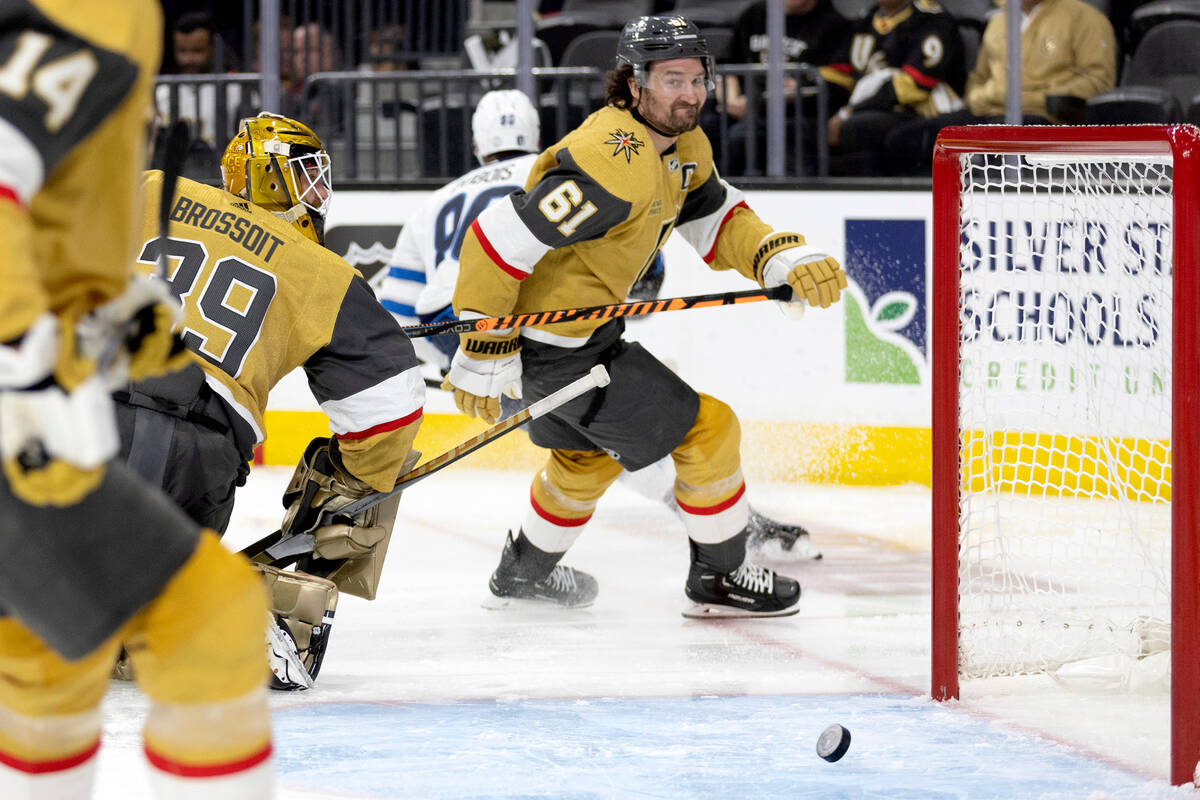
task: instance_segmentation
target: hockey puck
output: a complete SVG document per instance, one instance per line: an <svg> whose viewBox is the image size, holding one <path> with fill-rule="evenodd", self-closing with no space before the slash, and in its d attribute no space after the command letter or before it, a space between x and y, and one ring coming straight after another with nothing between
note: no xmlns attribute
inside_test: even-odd
<svg viewBox="0 0 1200 800"><path fill-rule="evenodd" d="M835 762L842 758L849 749L851 738L849 730L838 724L832 724L824 730L817 741L816 752L821 758L829 762Z"/></svg>

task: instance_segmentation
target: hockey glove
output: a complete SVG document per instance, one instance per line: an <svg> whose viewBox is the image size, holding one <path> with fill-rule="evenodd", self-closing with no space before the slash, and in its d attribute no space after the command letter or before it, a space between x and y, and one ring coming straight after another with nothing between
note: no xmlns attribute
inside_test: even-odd
<svg viewBox="0 0 1200 800"><path fill-rule="evenodd" d="M0 451L4 471L14 493L28 504L62 506L77 503L101 482L104 463L117 454L119 441L109 389L94 369L93 362L80 356L75 347L74 324L47 313L40 316L18 341L0 347Z"/></svg>
<svg viewBox="0 0 1200 800"><path fill-rule="evenodd" d="M491 334L463 334L460 339L460 347L451 362L450 370L442 386L444 390L453 392L455 402L459 410L470 417L479 417L490 425L499 419L501 411L500 396L504 394L514 398L520 398L522 366L519 340L515 331L505 339Z"/></svg>
<svg viewBox="0 0 1200 800"><path fill-rule="evenodd" d="M95 309L80 321L78 328L82 352L97 361L99 369L112 387L118 387L127 380L139 380L183 368L191 361L182 339L173 329L181 318L182 306L170 295L163 281L144 276L133 278L122 294Z"/></svg>
<svg viewBox="0 0 1200 800"><path fill-rule="evenodd" d="M787 284L793 290L793 298L788 301L780 301L779 305L785 314L796 319L803 317L806 303L824 308L840 300L841 290L847 287L847 279L837 260L817 248L807 245L803 245L778 252L769 258L762 272L764 288Z"/></svg>

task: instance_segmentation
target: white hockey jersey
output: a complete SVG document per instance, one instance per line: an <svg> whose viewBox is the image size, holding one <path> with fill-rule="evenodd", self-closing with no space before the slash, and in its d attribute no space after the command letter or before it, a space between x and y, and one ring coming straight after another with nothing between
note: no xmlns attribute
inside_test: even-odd
<svg viewBox="0 0 1200 800"><path fill-rule="evenodd" d="M406 222L396 242L388 267L379 271L372 281L381 302L404 325L416 324L423 317L427 319L450 306L459 271L459 255L465 233L481 211L494 201L524 187L537 153L483 165L436 191L416 215Z"/></svg>

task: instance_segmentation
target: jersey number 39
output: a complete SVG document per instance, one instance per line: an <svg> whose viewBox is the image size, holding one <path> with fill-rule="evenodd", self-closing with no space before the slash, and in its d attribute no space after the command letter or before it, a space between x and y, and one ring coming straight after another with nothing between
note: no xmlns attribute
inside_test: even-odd
<svg viewBox="0 0 1200 800"><path fill-rule="evenodd" d="M164 249L169 261L178 258L178 265L166 280L170 293L187 307L187 319L191 320L194 313L215 329L206 334L186 325L182 335L188 347L233 377L237 377L248 353L259 337L269 307L276 292L276 280L274 275L232 256L219 259L209 271L205 270L208 254L204 245L196 241L172 238L165 239L165 249L158 237L145 242L138 259L139 263L155 265Z"/></svg>

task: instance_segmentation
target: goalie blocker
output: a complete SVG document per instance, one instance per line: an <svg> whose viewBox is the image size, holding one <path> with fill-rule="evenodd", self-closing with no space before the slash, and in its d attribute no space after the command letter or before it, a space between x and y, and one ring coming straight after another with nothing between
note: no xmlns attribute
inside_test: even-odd
<svg viewBox="0 0 1200 800"><path fill-rule="evenodd" d="M298 570L329 579L341 591L369 600L375 598L401 495L397 494L354 514L336 517L336 524L320 525L322 516L346 507L356 500L375 493L373 487L353 477L341 467L336 447L329 438L317 437L309 443L283 496L286 510L280 531L286 538L311 533L314 541L313 553L303 557L297 564ZM410 470L422 455L414 450L409 452L401 470L401 475Z"/></svg>

